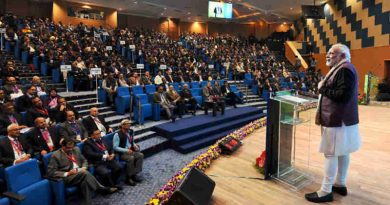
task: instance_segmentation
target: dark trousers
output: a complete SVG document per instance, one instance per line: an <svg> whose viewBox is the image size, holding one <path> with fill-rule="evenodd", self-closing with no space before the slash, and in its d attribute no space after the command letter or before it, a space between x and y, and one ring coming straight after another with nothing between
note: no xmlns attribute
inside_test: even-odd
<svg viewBox="0 0 390 205"><path fill-rule="evenodd" d="M195 112L196 110L197 102L195 98L191 98L189 99L185 99L184 98L183 103L186 105L190 105L190 109ZM185 105L185 111L186 109L187 111L186 107Z"/></svg>
<svg viewBox="0 0 390 205"><path fill-rule="evenodd" d="M177 106L175 106L177 111L175 112L180 116L181 116L185 114L185 103L182 101L178 101L174 104Z"/></svg>
<svg viewBox="0 0 390 205"><path fill-rule="evenodd" d="M229 104L235 106L237 102L240 103L243 101L234 93L233 92L229 92L228 94L227 92L226 98L227 96L227 100Z"/></svg>
<svg viewBox="0 0 390 205"><path fill-rule="evenodd" d="M103 187L96 179L93 175L87 171L85 172L78 172L78 173L64 178L64 182L66 186L79 186L83 197L82 202L83 205L92 205L92 192L97 190L98 189Z"/></svg>
<svg viewBox="0 0 390 205"><path fill-rule="evenodd" d="M121 160L126 161L126 174L127 178L131 177L138 173L142 171L143 160L144 156L143 153L139 152L133 152L132 154L126 153L125 153L120 156Z"/></svg>
<svg viewBox="0 0 390 205"><path fill-rule="evenodd" d="M226 104L222 101L213 102L209 101L205 101L207 102L204 102L205 115L208 115L208 108L210 108L210 106L213 110L213 116L216 116L217 107L220 107L221 109L221 114L224 115L225 105Z"/></svg>
<svg viewBox="0 0 390 205"><path fill-rule="evenodd" d="M95 165L95 172L97 176L101 179L101 183L106 186L113 187L117 182L117 181L121 174L122 169L121 168L120 164L116 160L112 160L110 161L106 161Z"/></svg>

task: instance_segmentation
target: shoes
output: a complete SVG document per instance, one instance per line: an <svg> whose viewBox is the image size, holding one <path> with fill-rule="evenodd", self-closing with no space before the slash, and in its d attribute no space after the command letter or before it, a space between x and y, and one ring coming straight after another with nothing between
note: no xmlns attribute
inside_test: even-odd
<svg viewBox="0 0 390 205"><path fill-rule="evenodd" d="M176 119L175 117L171 117L172 122L174 123Z"/></svg>
<svg viewBox="0 0 390 205"><path fill-rule="evenodd" d="M114 193L118 191L118 188L114 187L101 187L103 188L99 188L98 191L100 193L104 195L106 195Z"/></svg>
<svg viewBox="0 0 390 205"><path fill-rule="evenodd" d="M130 177L127 181L126 179L126 184L130 185L131 186L135 186L136 185L136 181L135 183Z"/></svg>
<svg viewBox="0 0 390 205"><path fill-rule="evenodd" d="M182 118L182 115L179 115L179 118Z"/></svg>
<svg viewBox="0 0 390 205"><path fill-rule="evenodd" d="M135 182L139 183L143 181L144 180L140 177L136 175L134 175L134 177L133 175L131 179Z"/></svg>
<svg viewBox="0 0 390 205"><path fill-rule="evenodd" d="M317 203L332 202L333 200L333 193L330 193L324 196L320 197L318 196L317 192L315 192L311 193L305 194L306 201L307 200L311 202Z"/></svg>
<svg viewBox="0 0 390 205"><path fill-rule="evenodd" d="M238 107L234 104L233 107L236 108Z"/></svg>
<svg viewBox="0 0 390 205"><path fill-rule="evenodd" d="M194 110L192 113L193 116L196 116L196 112Z"/></svg>
<svg viewBox="0 0 390 205"><path fill-rule="evenodd" d="M118 185L113 186L118 189L118 191L124 190L123 189L123 187L119 185Z"/></svg>
<svg viewBox="0 0 390 205"><path fill-rule="evenodd" d="M342 187L332 186L332 192L334 192L341 195L342 196L347 196L348 192L347 193L347 189L346 187Z"/></svg>

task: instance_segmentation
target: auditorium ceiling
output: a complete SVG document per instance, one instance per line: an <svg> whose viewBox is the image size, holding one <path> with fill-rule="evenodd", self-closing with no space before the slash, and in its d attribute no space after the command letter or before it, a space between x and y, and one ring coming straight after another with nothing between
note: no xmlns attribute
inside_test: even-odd
<svg viewBox="0 0 390 205"><path fill-rule="evenodd" d="M314 1L318 5L326 2L326 0L245 0L239 0L223 1L225 2L233 2L233 20L209 19L207 16L208 0L85 0L81 1L77 0L68 0L70 1L79 3L83 3L91 5L107 7L116 9L121 13L150 17L162 17L179 18L183 21L222 21L220 22L229 21L241 22L245 23L254 22L261 20L271 23L291 22L300 17L301 9L301 5L313 5Z"/></svg>

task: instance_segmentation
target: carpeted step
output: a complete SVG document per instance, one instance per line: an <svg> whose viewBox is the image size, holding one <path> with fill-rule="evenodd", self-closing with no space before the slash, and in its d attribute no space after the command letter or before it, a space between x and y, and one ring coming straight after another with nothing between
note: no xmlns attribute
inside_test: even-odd
<svg viewBox="0 0 390 205"><path fill-rule="evenodd" d="M99 107L103 106L103 103L101 102L97 103L95 102L93 103L83 104L75 105L74 108L78 110L84 110L89 109L93 107Z"/></svg>
<svg viewBox="0 0 390 205"><path fill-rule="evenodd" d="M175 150L179 151L180 153L185 154L199 149L214 144L217 140L222 138L238 129L236 128L234 129L230 129L226 131L211 135L206 138L185 144L175 147ZM266 116L265 115L264 113L262 117Z"/></svg>
<svg viewBox="0 0 390 205"><path fill-rule="evenodd" d="M88 98L78 99L68 100L67 102L73 105L87 104L92 103L96 103L96 96L93 98Z"/></svg>
<svg viewBox="0 0 390 205"><path fill-rule="evenodd" d="M188 143L192 141L196 141L201 139L204 138L208 138L208 136L228 130L232 129L233 128L237 128L242 126L254 120L258 119L263 116L263 114L259 116L259 115L255 114L257 115L251 115L246 117L240 118L230 121L226 123L219 124L215 126L209 127L208 128L178 136L172 138L174 145L179 145Z"/></svg>
<svg viewBox="0 0 390 205"><path fill-rule="evenodd" d="M202 115L187 119L180 120L175 123L163 123L165 124L154 126L153 130L161 136L169 138L176 136L185 134L194 131L192 130L197 130L204 129L208 127L228 122L232 120L252 115L257 115L263 112L262 110L257 108L251 107L241 107L241 108L226 110L225 115L221 116L219 111L217 117L212 117L211 112L209 112L209 115Z"/></svg>
<svg viewBox="0 0 390 205"><path fill-rule="evenodd" d="M142 132L135 132L134 141L134 142L138 143L139 142L143 142L141 141L147 140L157 135L153 130L152 132L149 128L149 130L142 130Z"/></svg>
<svg viewBox="0 0 390 205"><path fill-rule="evenodd" d="M168 148L169 148L169 142L167 139L160 136L155 136L151 138L138 143L136 144L139 145L141 150L144 155L145 158L149 157L159 152Z"/></svg>
<svg viewBox="0 0 390 205"><path fill-rule="evenodd" d="M107 106L103 107L98 107L99 114L100 113L102 113L107 111L111 111L112 109L111 107ZM89 115L89 109L85 109L87 110L82 110L78 111L81 116L83 117Z"/></svg>

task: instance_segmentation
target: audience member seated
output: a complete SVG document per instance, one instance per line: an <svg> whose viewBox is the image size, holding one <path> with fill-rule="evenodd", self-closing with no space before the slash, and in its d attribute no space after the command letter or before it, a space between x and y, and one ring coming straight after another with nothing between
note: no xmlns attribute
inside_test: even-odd
<svg viewBox="0 0 390 205"><path fill-rule="evenodd" d="M174 105L170 100L165 91L164 93L164 86L160 85L158 88L157 92L155 92L154 97L154 103L156 103L160 105L166 112L167 118L172 120L172 122L175 122L174 110L175 106Z"/></svg>
<svg viewBox="0 0 390 205"><path fill-rule="evenodd" d="M142 75L142 83L143 85L147 85L152 84L152 79L150 75L149 71L146 71L144 75Z"/></svg>
<svg viewBox="0 0 390 205"><path fill-rule="evenodd" d="M205 113L207 116L208 112L208 108L211 107L212 107L213 111L213 116L216 116L216 113L219 108L221 110L221 114L224 115L225 105L224 101L223 100L214 90L211 86L211 82L207 82L207 84L205 88L204 86L202 93L203 93L204 105Z"/></svg>
<svg viewBox="0 0 390 205"><path fill-rule="evenodd" d="M39 117L35 119L35 126L32 130L28 137L29 139L29 143L32 148L34 153L37 153L37 155L43 156L50 152L57 150L59 147L59 139L54 126L49 127L47 123L46 122L45 118Z"/></svg>
<svg viewBox="0 0 390 205"><path fill-rule="evenodd" d="M184 102L181 97L178 93L171 84L169 87L169 90L167 91L167 95L172 104L176 106L177 111L179 118L183 118L182 117L185 113L185 106Z"/></svg>
<svg viewBox="0 0 390 205"><path fill-rule="evenodd" d="M66 121L60 124L59 133L60 138L70 138L74 140L76 142L82 142L88 139L88 132L80 121L76 120L75 115L73 111L67 111L66 114Z"/></svg>
<svg viewBox="0 0 390 205"><path fill-rule="evenodd" d="M161 74L161 71L158 71L157 77L156 75L154 79L154 84L157 85L159 85L163 83L162 79L165 77Z"/></svg>
<svg viewBox="0 0 390 205"><path fill-rule="evenodd" d="M72 105L68 104L65 98L59 97L57 106L53 109L52 110L56 123L62 123L66 121L66 112L69 111L73 111L73 112L75 115L76 120L79 119L79 114L78 112Z"/></svg>
<svg viewBox="0 0 390 205"><path fill-rule="evenodd" d="M4 165L6 167L14 165L25 161L30 159L32 156L33 152L31 148L26 141L22 140L19 139L20 135L20 131L21 127L16 124L12 124L7 127L7 137L0 139L0 163Z"/></svg>
<svg viewBox="0 0 390 205"><path fill-rule="evenodd" d="M32 127L36 118L41 117L45 118L48 124L50 125L54 124L54 122L49 114L49 112L44 106L43 108L43 104L40 98L38 97L34 97L32 100L32 102L33 106L29 109L27 110L26 119L26 124L30 127Z"/></svg>
<svg viewBox="0 0 390 205"><path fill-rule="evenodd" d="M6 102L11 101L10 97L8 96L3 88L0 88L0 106L4 105Z"/></svg>
<svg viewBox="0 0 390 205"><path fill-rule="evenodd" d="M224 96L228 103L234 107L234 108L238 107L236 105L237 102L242 102L242 98L241 100L235 93L231 91L230 85L229 85L226 80L221 88L222 96Z"/></svg>
<svg viewBox="0 0 390 205"><path fill-rule="evenodd" d="M32 99L37 96L37 91L35 86L33 85L32 85L28 87L26 93L22 96L16 99L16 107L18 112L24 112L31 108L32 106Z"/></svg>
<svg viewBox="0 0 390 205"><path fill-rule="evenodd" d="M121 174L122 170L119 162L115 160L115 155L113 151L102 139L102 134L99 130L95 130L90 133L90 139L86 140L83 148L83 153L86 158L91 165L95 168L95 173L102 184L105 186L113 187L122 188L116 185Z"/></svg>
<svg viewBox="0 0 390 205"><path fill-rule="evenodd" d="M108 98L108 102L106 103L110 106L114 106L114 100L117 92L117 88L118 86L117 82L114 78L114 73L109 73L105 79L104 79L102 83L102 88L106 91Z"/></svg>
<svg viewBox="0 0 390 205"><path fill-rule="evenodd" d="M61 141L61 149L54 152L50 159L48 166L48 177L54 179L62 179L66 186L79 186L82 197L82 205L92 205L92 199L93 191L97 191L104 194L110 194L116 192L118 188L110 187L106 187L99 183L93 175L88 172L88 163L85 157L81 153L78 147L75 147L75 142L70 138L66 138Z"/></svg>
<svg viewBox="0 0 390 205"><path fill-rule="evenodd" d="M135 71L129 79L130 83L130 86L137 86L142 85L142 84L141 80L136 72Z"/></svg>
<svg viewBox="0 0 390 205"><path fill-rule="evenodd" d="M46 92L46 86L43 82L42 84L40 77L36 76L33 76L32 81L32 85L36 87L37 95L40 96L48 94Z"/></svg>
<svg viewBox="0 0 390 205"><path fill-rule="evenodd" d="M7 135L7 127L12 124L16 124L19 125L21 129L28 127L24 125L21 114L20 114L16 112L15 111L14 105L12 101L8 101L10 102L6 102L1 108L2 111L0 115L0 135Z"/></svg>
<svg viewBox="0 0 390 205"><path fill-rule="evenodd" d="M74 77L74 88L77 93L80 90L91 90L90 83L89 83L92 78L92 76L90 76L89 70L86 66L84 62L80 56L72 63L72 73Z"/></svg>
<svg viewBox="0 0 390 205"><path fill-rule="evenodd" d="M185 106L184 106L187 113L187 106L189 103L191 111L192 115L195 115L196 113L197 102L195 98L193 97L191 92L188 87L188 84L184 84L182 89L180 93L181 98Z"/></svg>
<svg viewBox="0 0 390 205"><path fill-rule="evenodd" d="M172 75L172 71L170 68L168 69L167 70L164 77L165 77L166 80L169 84L174 82L174 79Z"/></svg>
<svg viewBox="0 0 390 205"><path fill-rule="evenodd" d="M15 77L8 77L7 80L6 85L4 87L5 90L7 95L9 95L12 100L13 100L23 95L23 92L20 86L18 85L17 84Z"/></svg>
<svg viewBox="0 0 390 205"><path fill-rule="evenodd" d="M121 73L119 74L118 75L118 85L122 87L130 87L129 84L129 82L127 81L122 73Z"/></svg>
<svg viewBox="0 0 390 205"><path fill-rule="evenodd" d="M102 136L104 136L109 133L113 132L113 129L109 127L104 118L99 116L99 112L97 107L94 107L90 109L90 115L86 117L82 120L82 122L84 126L89 133L93 131L98 130L101 132Z"/></svg>
<svg viewBox="0 0 390 205"><path fill-rule="evenodd" d="M130 128L131 124L131 120L123 120L120 124L120 130L114 135L113 140L113 149L118 153L121 160L126 161L126 168L125 172L126 176L126 183L132 186L136 186L136 182L141 182L142 180L137 174L141 172L142 168L144 155L140 151L139 146L135 144L133 135L134 131Z"/></svg>
<svg viewBox="0 0 390 205"><path fill-rule="evenodd" d="M19 74L18 70L14 67L16 66L11 62L13 61L8 61L5 68L1 70L1 75L3 79L4 79L8 77L15 77L13 78L19 79Z"/></svg>

